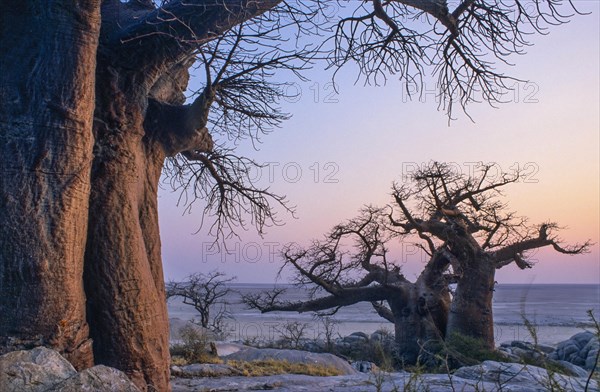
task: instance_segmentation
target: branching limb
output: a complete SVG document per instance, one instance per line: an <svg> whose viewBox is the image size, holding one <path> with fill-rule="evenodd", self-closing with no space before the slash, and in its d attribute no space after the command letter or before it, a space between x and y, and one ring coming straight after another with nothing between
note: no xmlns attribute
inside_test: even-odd
<svg viewBox="0 0 600 392"><path fill-rule="evenodd" d="M390 322L395 323L395 320L393 314L390 309L386 306L384 305L383 301L379 301L377 302L371 302L371 304L379 316L389 321Z"/></svg>
<svg viewBox="0 0 600 392"><path fill-rule="evenodd" d="M105 2L103 13L120 22L104 30L103 44L112 50L127 55L127 61L130 67L151 69L166 61L177 62L184 56L189 56L197 48L243 22L256 17L276 7L282 0L175 0L167 2L156 8L136 9L116 1ZM132 53L146 53L146 56L131 56ZM118 17L118 13L127 14L128 18Z"/></svg>
<svg viewBox="0 0 600 392"><path fill-rule="evenodd" d="M588 240L582 244L578 244L567 246L562 245L558 239L552 235L551 231L559 227L553 223L547 223L540 225L537 237L533 238L528 238L523 240L501 248L496 251L491 253L492 258L496 263L496 267L500 268L514 262L522 269L531 268L532 264L523 257L524 253L530 250L541 248L547 246L552 246L554 250L562 254L573 255L587 253L593 244L592 242Z"/></svg>
<svg viewBox="0 0 600 392"><path fill-rule="evenodd" d="M239 157L227 151L212 151L212 152L194 151L185 152L185 157L178 156L167 161L165 171L165 181L169 181L174 190L180 192L180 203L185 204L188 211L194 204L200 200L205 204L201 227L205 218L214 217L214 221L211 225L209 231L215 235L215 241L235 236L238 229L245 230L248 224L246 217L250 218L250 222L261 235L265 227L274 224L280 224L272 204L273 202L292 214L295 210L287 204L285 197L274 194L267 188L257 188L252 181L252 170L261 166L249 159Z"/></svg>
<svg viewBox="0 0 600 392"><path fill-rule="evenodd" d="M255 298L245 301L248 305L260 310L263 313L275 311L293 311L298 312L321 311L342 306L346 306L361 302L371 302L384 300L389 294L386 289L379 287L367 287L363 288L353 288L345 289L342 295L335 296L331 295L307 301L292 302L262 301Z"/></svg>

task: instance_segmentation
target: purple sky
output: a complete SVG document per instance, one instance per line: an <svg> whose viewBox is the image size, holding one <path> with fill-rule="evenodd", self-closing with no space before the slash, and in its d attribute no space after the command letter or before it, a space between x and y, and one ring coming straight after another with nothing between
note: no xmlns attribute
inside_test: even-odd
<svg viewBox="0 0 600 392"><path fill-rule="evenodd" d="M566 241L599 241L600 134L599 110L600 2L576 1L576 5L592 15L575 17L569 24L553 28L548 36L533 38L534 44L525 56L514 56L511 74L531 82L519 84L507 103L494 108L486 104L472 104L468 109L474 123L461 113L456 113L458 119L449 125L445 113L438 110L434 95L428 93L424 99L407 100L400 82L391 79L384 87L354 86L354 75L347 71L338 77L339 95L333 95L329 84L331 73L318 71L310 72L310 81L297 83L302 95L297 102L284 102L284 110L294 115L280 129L264 137L259 152L243 144L239 149L255 160L272 163L259 174L276 192L287 195L291 204L297 206L297 220L282 214L286 226L268 229L264 239L251 232L243 234L241 241L229 241L230 255L216 255L207 248L212 240L203 230L196 235L203 210L199 204L190 214L183 215L183 208L176 206L177 197L168 190L159 192L161 233L166 279L180 279L192 272L219 269L238 278L238 282L273 282L281 263L272 253L291 240L306 245L313 238L319 238L335 224L355 216L363 204L383 205L389 203L390 183L400 178L404 170L431 160L454 162L467 171L474 161L493 162L507 172L516 165L529 171L531 181L514 184L505 192L511 209L529 217L532 223L553 220L566 227L561 236ZM595 245L590 254L574 257L543 251L536 253L537 265L527 272L508 266L497 273L499 283L600 283L599 247ZM420 271L422 264L418 257L399 248L397 255L407 276L412 277ZM433 83L425 86L433 91Z"/></svg>

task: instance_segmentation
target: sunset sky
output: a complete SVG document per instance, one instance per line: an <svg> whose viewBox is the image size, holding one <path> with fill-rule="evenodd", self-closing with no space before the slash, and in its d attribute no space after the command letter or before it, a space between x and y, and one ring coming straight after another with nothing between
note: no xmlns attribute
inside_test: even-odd
<svg viewBox="0 0 600 392"><path fill-rule="evenodd" d="M434 94L427 94L423 100L406 98L402 83L392 78L382 87L354 85L355 73L350 69L337 76L339 95L331 95L331 72L317 70L309 72L310 82L297 82L303 94L297 102L283 102L283 109L294 116L282 128L264 137L256 152L249 143L242 144L240 152L261 162L272 163L262 173L262 183L269 184L275 193L286 194L290 203L297 207L297 220L281 211L285 226L269 228L263 239L253 232L243 233L241 241L231 240L228 244L233 254L217 256L207 248L213 239L206 235L206 230L196 234L203 210L199 204L190 214L183 215L183 208L176 206L177 196L165 188L159 194L161 232L166 279L180 279L193 272L217 269L238 277L239 282L273 282L281 263L271 253L290 241L307 245L312 238L319 238L335 224L355 216L363 204L385 205L390 202L390 188L392 181L401 179L403 170L432 160L453 162L467 171L473 162L495 162L502 170L509 171L518 165L530 174L529 179L505 188L510 209L529 217L532 223L555 221L566 228L560 235L567 242L591 240L599 243L600 167L599 27L600 1L576 1L576 5L592 15L574 17L569 24L552 28L549 35L532 37L533 44L524 56L514 56L510 74L531 82L519 83L509 102L494 108L485 103L471 104L467 109L474 122L458 110L449 125L446 113L438 110ZM508 266L497 273L499 283L600 283L599 246L594 245L590 254L571 257L544 250L534 255L538 261L533 269L524 272ZM418 258L398 251L397 256L407 277L412 278L421 271L422 263ZM425 88L435 90L431 78Z"/></svg>

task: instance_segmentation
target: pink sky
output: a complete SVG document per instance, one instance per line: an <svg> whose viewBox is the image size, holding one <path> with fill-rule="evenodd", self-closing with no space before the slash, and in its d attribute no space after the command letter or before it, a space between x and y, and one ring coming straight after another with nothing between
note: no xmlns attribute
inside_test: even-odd
<svg viewBox="0 0 600 392"><path fill-rule="evenodd" d="M593 15L575 17L568 25L553 28L548 36L536 38L527 55L513 58L511 74L531 82L519 84L509 103L493 108L486 104L473 104L468 109L475 123L459 112L457 120L448 125L447 117L437 107L434 97L428 94L423 101L409 101L403 96L401 83L392 80L384 87L353 86L354 75L343 73L338 80L340 95L330 96L330 73L314 71L310 75L312 81L298 84L303 94L299 101L285 103L283 108L294 116L280 129L264 137L258 153L245 145L240 150L258 161L271 162L272 172L264 171L261 176L279 193L286 194L291 203L297 206L297 219L282 215L287 225L270 229L263 239L251 232L244 234L241 241L230 241L234 254L221 258L207 255L206 244L213 240L202 232L194 236L200 222L202 209L198 207L189 215L182 216L183 208L175 206L177 197L167 190L161 191L159 200L165 274L167 279L179 279L192 272L218 269L238 277L238 282L273 282L280 265L268 252L291 240L305 245L313 238L318 238L336 223L354 216L363 204L388 204L391 182L400 178L404 167L433 160L455 162L467 170L471 162L496 162L504 171L516 164L531 170L533 181L516 184L506 190L511 209L531 218L531 222L556 221L567 228L560 237L568 241L599 241L600 169L599 26L600 2L575 2ZM599 246L595 245L590 254L574 257L543 251L539 253L540 262L532 269L524 272L508 267L498 272L497 280L502 283L600 283ZM403 267L407 276L418 273L421 267L418 260L407 260Z"/></svg>

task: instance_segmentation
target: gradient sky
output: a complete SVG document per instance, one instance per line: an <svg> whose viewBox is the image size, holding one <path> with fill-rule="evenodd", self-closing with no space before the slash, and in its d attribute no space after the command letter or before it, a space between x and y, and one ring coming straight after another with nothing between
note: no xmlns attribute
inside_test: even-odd
<svg viewBox="0 0 600 392"><path fill-rule="evenodd" d="M339 95L331 95L331 73L316 70L307 75L312 80L296 84L303 94L296 102L283 102L283 109L293 115L281 128L264 137L258 152L250 144L240 146L240 152L261 162L271 162L270 168L260 172L262 182L278 193L287 195L291 204L297 207L297 220L281 212L285 225L268 229L263 239L253 232L242 233L242 239L229 241L230 255L215 255L207 246L213 241L204 230L197 233L203 207L199 205L189 214L184 214L175 194L166 189L159 192L159 212L166 279L180 279L193 272L217 269L238 277L239 282L273 282L281 263L272 253L290 241L306 244L313 238L319 238L335 224L355 216L363 204L383 205L390 202L391 181L400 180L403 169L432 160L454 162L467 171L472 162L494 162L506 172L516 165L531 173L530 180L506 187L506 194L510 209L529 217L532 223L555 221L567 228L561 232L561 238L568 242L591 240L600 243L600 140L600 82L599 1L575 1L576 6L592 15L574 17L569 24L552 28L550 35L532 37L534 44L524 56L514 56L510 74L531 82L519 84L509 103L493 108L484 103L469 105L468 110L474 122L461 113L449 124L445 113L438 110L433 93L422 99L407 100L400 82L391 79L384 87L366 87L354 84L355 75L349 69L337 77ZM572 257L545 250L536 253L537 264L532 270L521 271L510 265L497 272L497 281L501 283L600 283L599 245L594 245L590 254ZM397 251L397 259L402 262L405 275L410 278L419 273L423 265L417 256ZM426 86L433 90L433 81Z"/></svg>

